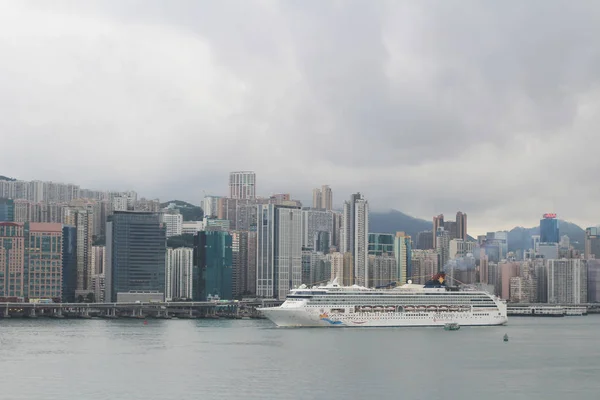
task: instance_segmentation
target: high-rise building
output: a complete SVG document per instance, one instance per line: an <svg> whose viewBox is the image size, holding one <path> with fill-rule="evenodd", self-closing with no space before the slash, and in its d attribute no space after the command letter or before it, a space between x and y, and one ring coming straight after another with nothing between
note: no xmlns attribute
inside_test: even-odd
<svg viewBox="0 0 600 400"><path fill-rule="evenodd" d="M164 293L165 281L166 233L165 225L161 223L159 214L146 212L116 211L107 220L105 289L105 302L113 302L117 300L117 293L135 291L149 291Z"/></svg>
<svg viewBox="0 0 600 400"><path fill-rule="evenodd" d="M62 258L62 302L71 303L76 302L77 276L78 261L77 254L77 228L73 226L64 225L62 229L63 233Z"/></svg>
<svg viewBox="0 0 600 400"><path fill-rule="evenodd" d="M361 193L352 194L349 201L344 202L343 219L344 217L343 229L342 252L349 252L353 254L354 278L354 282L362 287L368 285L368 238L369 216L369 204Z"/></svg>
<svg viewBox="0 0 600 400"><path fill-rule="evenodd" d="M436 250L438 254L439 259L438 260L438 266L442 271L450 257L449 255L450 251L449 247L450 239L450 235L448 231L444 230L444 228L438 228L436 235Z"/></svg>
<svg viewBox="0 0 600 400"><path fill-rule="evenodd" d="M397 267L397 271L396 275L399 282L403 284L409 279L408 277L412 276L412 244L411 237L403 232L397 232L394 241L394 249L393 254L396 260Z"/></svg>
<svg viewBox="0 0 600 400"><path fill-rule="evenodd" d="M92 260L93 228L93 211L83 207L77 207L75 208L67 208L63 210L64 213L63 220L66 225L74 226L77 231L77 274L76 297L81 296L85 298L92 290L91 286L93 265Z"/></svg>
<svg viewBox="0 0 600 400"><path fill-rule="evenodd" d="M296 207L280 206L269 204L260 204L258 208L257 235L257 295L262 297L283 299L291 289L301 284L302 278L302 210Z"/></svg>
<svg viewBox="0 0 600 400"><path fill-rule="evenodd" d="M467 241L468 237L467 230L467 214L460 211L456 213L457 234L457 238L462 240Z"/></svg>
<svg viewBox="0 0 600 400"><path fill-rule="evenodd" d="M547 269L548 289L548 303L569 304L579 304L587 302L588 276L586 261L579 259L563 259L559 260L546 260Z"/></svg>
<svg viewBox="0 0 600 400"><path fill-rule="evenodd" d="M438 272L438 255L436 250L412 250L411 254L412 270L413 270L412 275L408 277L415 283L420 284L424 284L432 276Z"/></svg>
<svg viewBox="0 0 600 400"><path fill-rule="evenodd" d="M191 300L193 296L193 248L180 247L175 249L169 248L167 250L165 274L165 297L167 301L174 300Z"/></svg>
<svg viewBox="0 0 600 400"><path fill-rule="evenodd" d="M585 259L589 259L593 258L600 259L600 229L597 227L589 227L586 229L585 244Z"/></svg>
<svg viewBox="0 0 600 400"><path fill-rule="evenodd" d="M182 234L183 217L178 211L174 212L170 211L162 214L162 221L166 227L166 234L167 238L174 236L178 236Z"/></svg>
<svg viewBox="0 0 600 400"><path fill-rule="evenodd" d="M5 198L0 198L0 222L13 222L14 220L14 200Z"/></svg>
<svg viewBox="0 0 600 400"><path fill-rule="evenodd" d="M232 252L233 268L232 275L233 297L252 294L256 292L256 232L242 231L231 231L232 239Z"/></svg>
<svg viewBox="0 0 600 400"><path fill-rule="evenodd" d="M454 259L460 257L464 257L471 252L472 255L474 248L474 242L466 241L462 239L451 239L449 245L449 255L450 259Z"/></svg>
<svg viewBox="0 0 600 400"><path fill-rule="evenodd" d="M333 237L334 219L333 213L329 211L309 209L302 209L302 246L305 248L320 251L316 247L320 237L321 239L321 247L326 245L322 243L325 239L327 242L327 250L319 249L325 253L329 253L329 244L332 237ZM322 233L326 233L328 238L323 237Z"/></svg>
<svg viewBox="0 0 600 400"><path fill-rule="evenodd" d="M217 297L220 299L229 300L233 300L233 265L232 236L228 232L220 231L204 231L195 236L194 241L193 293L193 300L198 301L205 301L211 298Z"/></svg>
<svg viewBox="0 0 600 400"><path fill-rule="evenodd" d="M338 279L338 283L345 286L344 277L344 258L342 253L338 252L332 252L334 253L327 254L326 257L327 260L331 266L331 270L330 277L331 275L331 280Z"/></svg>
<svg viewBox="0 0 600 400"><path fill-rule="evenodd" d="M27 274L24 297L29 298L47 298L60 300L62 294L62 250L63 238L62 225L58 223L25 223L26 257L25 265Z"/></svg>
<svg viewBox="0 0 600 400"><path fill-rule="evenodd" d="M555 213L546 213L540 221L540 241L543 243L559 243L559 223Z"/></svg>
<svg viewBox="0 0 600 400"><path fill-rule="evenodd" d="M203 207L202 205L204 216L209 218L213 217L217 217L219 212L218 205L219 199L223 197L221 196L206 195L203 200Z"/></svg>
<svg viewBox="0 0 600 400"><path fill-rule="evenodd" d="M433 249L437 249L437 233L439 229L440 228L444 228L444 216L445 215L441 214L433 217Z"/></svg>
<svg viewBox="0 0 600 400"><path fill-rule="evenodd" d="M313 198L312 207L315 209L320 209L322 204L322 193L320 188L316 188L314 189L313 190Z"/></svg>
<svg viewBox="0 0 600 400"><path fill-rule="evenodd" d="M434 241L433 238L434 236L432 231L422 231L417 234L417 249L426 250L430 249L434 249L434 244L433 246Z"/></svg>
<svg viewBox="0 0 600 400"><path fill-rule="evenodd" d="M104 302L105 286L106 253L106 246L92 246L92 259L91 282L91 286L89 289L93 292L95 302Z"/></svg>
<svg viewBox="0 0 600 400"><path fill-rule="evenodd" d="M368 282L368 286L372 287L385 286L398 281L397 270L398 270L395 257L392 255L385 254L380 256L372 255L367 256L369 265L368 270L369 277Z"/></svg>
<svg viewBox="0 0 600 400"><path fill-rule="evenodd" d="M23 297L25 284L25 240L24 225L21 223L7 222L0 222L0 297Z"/></svg>
<svg viewBox="0 0 600 400"><path fill-rule="evenodd" d="M377 256L385 254L390 255L394 255L394 247L395 239L393 234L385 233L368 233L368 254Z"/></svg>
<svg viewBox="0 0 600 400"><path fill-rule="evenodd" d="M235 199L256 199L256 176L254 172L250 171L237 171L235 172L231 172L229 180L230 196L228 197Z"/></svg>
<svg viewBox="0 0 600 400"><path fill-rule="evenodd" d="M588 283L588 296L587 303L596 303L600 302L600 258L598 259L590 259L586 261L588 270L587 285Z"/></svg>

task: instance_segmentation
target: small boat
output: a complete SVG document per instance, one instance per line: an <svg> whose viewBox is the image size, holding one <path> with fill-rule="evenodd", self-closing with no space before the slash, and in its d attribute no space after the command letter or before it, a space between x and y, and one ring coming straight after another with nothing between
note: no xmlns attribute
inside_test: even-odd
<svg viewBox="0 0 600 400"><path fill-rule="evenodd" d="M505 341L503 342L508 342L509 339L507 334L505 334L503 340Z"/></svg>
<svg viewBox="0 0 600 400"><path fill-rule="evenodd" d="M446 323L444 326L444 330L449 330L451 331L455 330L459 330L460 329L460 325L457 323Z"/></svg>

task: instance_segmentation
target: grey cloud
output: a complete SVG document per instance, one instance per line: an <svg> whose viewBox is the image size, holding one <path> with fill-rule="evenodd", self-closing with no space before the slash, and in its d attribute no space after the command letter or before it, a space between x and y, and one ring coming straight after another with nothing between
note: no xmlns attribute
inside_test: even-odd
<svg viewBox="0 0 600 400"><path fill-rule="evenodd" d="M22 177L70 181L93 187L134 188L148 197L177 198L198 202L204 192L225 194L228 170L255 169L261 193L288 192L307 201L312 187L328 182L333 188L337 204L354 191L363 191L375 209L395 208L423 218L442 212L466 211L474 232L535 224L541 212L551 211L585 226L600 221L595 201L600 191L593 182L600 163L596 155L600 79L600 6L594 2L531 1L523 3L480 1L367 2L363 1L154 1L22 2L6 5L0 17L0 123L3 150L0 173ZM16 150L5 154L4 147Z"/></svg>

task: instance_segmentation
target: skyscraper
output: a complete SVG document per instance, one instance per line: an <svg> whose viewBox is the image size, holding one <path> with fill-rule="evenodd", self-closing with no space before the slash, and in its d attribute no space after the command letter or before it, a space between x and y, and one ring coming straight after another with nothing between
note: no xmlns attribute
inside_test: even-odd
<svg viewBox="0 0 600 400"><path fill-rule="evenodd" d="M77 288L77 268L78 264L77 253L77 228L73 226L64 225L62 229L63 230L62 261L62 302L72 303L76 301L75 293Z"/></svg>
<svg viewBox="0 0 600 400"><path fill-rule="evenodd" d="M106 243L105 299L106 302L113 302L117 300L117 294L121 292L138 291L152 291L164 293L165 281L166 233L165 225L161 223L159 214L147 212L115 211L113 215L108 217Z"/></svg>
<svg viewBox="0 0 600 400"><path fill-rule="evenodd" d="M559 224L555 213L546 213L540 221L540 241L543 243L559 243Z"/></svg>
<svg viewBox="0 0 600 400"><path fill-rule="evenodd" d="M456 215L457 233L457 238L462 240L467 241L468 236L467 231L467 214L460 211L458 211Z"/></svg>
<svg viewBox="0 0 600 400"><path fill-rule="evenodd" d="M600 259L600 229L597 227L589 227L586 229L585 244L585 259L589 259L593 258Z"/></svg>
<svg viewBox="0 0 600 400"><path fill-rule="evenodd" d="M369 215L369 206L363 195L357 193L351 195L350 200L344 203L342 252L349 252L353 254L354 274L354 280L356 284L363 286L368 285L368 239Z"/></svg>
<svg viewBox="0 0 600 400"><path fill-rule="evenodd" d="M394 255L396 260L397 270L396 277L403 285L412 275L412 261L411 257L412 253L411 244L411 237L403 232L397 232L394 241Z"/></svg>
<svg viewBox="0 0 600 400"><path fill-rule="evenodd" d="M217 296L221 299L229 300L233 299L233 267L232 236L228 232L220 231L201 231L194 238L193 294L193 300L198 301L205 301L211 297Z"/></svg>
<svg viewBox="0 0 600 400"><path fill-rule="evenodd" d="M64 213L63 220L66 225L74 226L77 231L77 275L76 296L86 297L88 293L92 292L91 284L92 278L92 268L93 270L92 257L93 229L93 212L83 207L78 207L74 208L65 208Z"/></svg>
<svg viewBox="0 0 600 400"><path fill-rule="evenodd" d="M547 260L548 298L548 303L571 304L587 303L588 275L586 261L579 259L563 259L559 260Z"/></svg>
<svg viewBox="0 0 600 400"><path fill-rule="evenodd" d="M230 193L230 198L237 199L256 199L256 176L254 172L250 171L236 171L230 173L229 183Z"/></svg>
<svg viewBox="0 0 600 400"><path fill-rule="evenodd" d="M334 214L329 211L309 209L302 209L302 245L303 247L312 249L316 251L322 251L326 254L330 249L318 249L315 247L319 238L319 237L324 238L320 233L327 233L328 239L328 244L333 236L334 220Z"/></svg>
<svg viewBox="0 0 600 400"><path fill-rule="evenodd" d="M333 197L331 188L327 185L323 185L321 188L317 188L313 189L313 208L318 209L323 209L327 211L331 211L332 209Z"/></svg>
<svg viewBox="0 0 600 400"><path fill-rule="evenodd" d="M26 253L26 263L27 273L24 297L33 298L47 298L60 300L62 291L62 254L63 236L62 225L59 223L25 223Z"/></svg>
<svg viewBox="0 0 600 400"><path fill-rule="evenodd" d="M5 297L23 297L25 281L25 237L23 224L10 222L0 222L0 296Z"/></svg>
<svg viewBox="0 0 600 400"><path fill-rule="evenodd" d="M283 299L291 289L301 284L302 278L302 210L296 207L284 206L270 204L258 205L257 238L257 263L256 267L257 287L257 295L262 297Z"/></svg>
<svg viewBox="0 0 600 400"><path fill-rule="evenodd" d="M433 218L433 248L436 249L437 247L437 233L439 228L444 228L444 218L443 214L439 214L441 215L435 216Z"/></svg>
<svg viewBox="0 0 600 400"><path fill-rule="evenodd" d="M165 271L165 298L169 300L174 299L192 299L193 283L193 278L192 274L193 266L193 249L182 247L174 249L171 248L167 249L167 258L166 263L167 267Z"/></svg>

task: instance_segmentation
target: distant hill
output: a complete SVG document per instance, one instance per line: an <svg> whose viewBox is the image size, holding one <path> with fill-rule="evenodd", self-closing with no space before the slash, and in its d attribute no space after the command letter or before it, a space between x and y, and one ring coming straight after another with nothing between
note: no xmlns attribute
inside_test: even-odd
<svg viewBox="0 0 600 400"><path fill-rule="evenodd" d="M433 225L431 221L421 219L412 217L397 210L391 210L387 212L369 212L369 232L378 233L395 233L398 231L403 231L412 237L414 242L416 241L417 233L423 231L432 230Z"/></svg>
<svg viewBox="0 0 600 400"><path fill-rule="evenodd" d="M179 210L183 217L184 221L197 221L203 219L203 211L201 207L193 205L193 204L178 200L172 200L160 204L162 208L168 207L167 206L172 203L175 204L175 208Z"/></svg>
<svg viewBox="0 0 600 400"><path fill-rule="evenodd" d="M531 248L531 239L532 235L540 235L539 226L531 228L517 227L508 232L508 251L514 251L520 249L527 249ZM559 232L560 236L566 235L570 238L570 242L573 247L581 251L584 251L585 239L585 230L575 224L563 220L559 220Z"/></svg>
<svg viewBox="0 0 600 400"><path fill-rule="evenodd" d="M16 181L16 179L7 177L5 176L0 175L0 181Z"/></svg>

